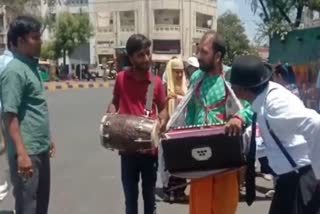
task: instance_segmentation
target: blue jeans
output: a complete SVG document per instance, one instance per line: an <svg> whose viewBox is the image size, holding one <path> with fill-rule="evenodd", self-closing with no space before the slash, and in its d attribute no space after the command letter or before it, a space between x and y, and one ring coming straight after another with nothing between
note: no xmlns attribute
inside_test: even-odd
<svg viewBox="0 0 320 214"><path fill-rule="evenodd" d="M138 186L141 174L142 182L142 192L144 203L144 214L156 214L155 193L156 183L158 162L156 157L149 155L136 154L132 155L122 154L121 157L121 165L122 181L125 198L126 214L138 214L138 202L139 188Z"/></svg>
<svg viewBox="0 0 320 214"><path fill-rule="evenodd" d="M15 198L15 206L16 214L48 214L48 209L50 193L50 158L48 153L44 153L37 155L31 155L29 156L32 162L33 170L33 176L30 178L25 178L21 176L17 173L17 161L16 157L9 157L9 163L12 183L13 185L13 194Z"/></svg>

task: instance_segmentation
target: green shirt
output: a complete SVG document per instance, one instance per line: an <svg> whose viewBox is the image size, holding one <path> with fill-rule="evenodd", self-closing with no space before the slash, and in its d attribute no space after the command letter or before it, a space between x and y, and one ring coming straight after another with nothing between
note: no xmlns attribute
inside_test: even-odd
<svg viewBox="0 0 320 214"><path fill-rule="evenodd" d="M205 73L198 69L192 76L190 82L190 86L198 83L201 78L202 80L200 85L196 90L195 94L191 99L188 105L187 110L186 121L187 125L201 125L205 124L207 114L208 123L213 124L219 124L227 122L231 118L226 118L226 106L224 102L226 98L226 93L225 84L223 78L219 75L211 76ZM252 111L250 106L248 102L242 102L245 108L237 113L237 116L241 117L245 124L243 125L247 126L250 125L252 116ZM206 107L214 107L206 114Z"/></svg>
<svg viewBox="0 0 320 214"><path fill-rule="evenodd" d="M45 97L45 93L42 81L38 71L38 65L37 61L29 59L20 55L15 55L15 57L7 66L5 70L1 73L0 80L0 96L2 104L2 113L12 113L16 114L20 123L20 129L24 144L29 155L34 155L49 151L50 147L49 116L47 103ZM5 135L8 145L8 152L9 156L14 156L16 153L14 145L6 130Z"/></svg>

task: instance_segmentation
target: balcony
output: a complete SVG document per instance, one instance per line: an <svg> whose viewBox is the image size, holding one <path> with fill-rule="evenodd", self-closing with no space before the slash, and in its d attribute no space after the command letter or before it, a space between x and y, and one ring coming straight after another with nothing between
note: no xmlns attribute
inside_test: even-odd
<svg viewBox="0 0 320 214"><path fill-rule="evenodd" d="M67 6L79 6L88 5L88 0L66 0L65 3Z"/></svg>
<svg viewBox="0 0 320 214"><path fill-rule="evenodd" d="M113 26L109 26L107 27L98 27L96 28L98 33L112 33L113 31Z"/></svg>
<svg viewBox="0 0 320 214"><path fill-rule="evenodd" d="M196 16L196 26L200 28L207 28L211 29L211 28L213 24L213 16L205 14L199 13L197 11Z"/></svg>
<svg viewBox="0 0 320 214"><path fill-rule="evenodd" d="M126 32L131 33L135 32L135 26L133 25L129 25L127 26L121 26L120 28L121 32Z"/></svg>
<svg viewBox="0 0 320 214"><path fill-rule="evenodd" d="M179 32L180 30L180 26L178 25L160 24L156 24L155 27L155 31L160 32Z"/></svg>
<svg viewBox="0 0 320 214"><path fill-rule="evenodd" d="M130 33L135 32L135 11L121 11L120 13L119 11L120 21L120 31L122 32L126 32Z"/></svg>
<svg viewBox="0 0 320 214"><path fill-rule="evenodd" d="M210 30L210 28L197 27L196 29L196 33L203 34Z"/></svg>
<svg viewBox="0 0 320 214"><path fill-rule="evenodd" d="M99 33L111 33L113 32L114 24L113 17L113 13L107 12L97 12L96 15L96 32Z"/></svg>

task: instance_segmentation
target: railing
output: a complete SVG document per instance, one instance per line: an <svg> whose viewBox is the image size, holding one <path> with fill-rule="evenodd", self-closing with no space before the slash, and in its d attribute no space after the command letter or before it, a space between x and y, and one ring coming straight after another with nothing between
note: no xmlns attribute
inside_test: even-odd
<svg viewBox="0 0 320 214"><path fill-rule="evenodd" d="M113 32L113 27L111 26L107 27L97 27L97 32L102 33L108 33Z"/></svg>
<svg viewBox="0 0 320 214"><path fill-rule="evenodd" d="M133 25L130 25L126 26L121 26L120 28L121 32L134 32L135 30L135 26Z"/></svg>
<svg viewBox="0 0 320 214"><path fill-rule="evenodd" d="M196 28L196 33L204 34L205 33L210 30L209 28L197 27Z"/></svg>
<svg viewBox="0 0 320 214"><path fill-rule="evenodd" d="M166 32L170 31L173 32L171 31L177 32L175 31L180 31L180 27L179 25L175 25L161 24L156 24L155 27L155 31L157 31L162 32L162 31Z"/></svg>

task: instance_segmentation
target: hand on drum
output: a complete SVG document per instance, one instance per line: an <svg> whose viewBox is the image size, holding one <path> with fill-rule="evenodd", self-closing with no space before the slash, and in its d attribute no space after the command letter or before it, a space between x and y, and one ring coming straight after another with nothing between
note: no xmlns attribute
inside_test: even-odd
<svg viewBox="0 0 320 214"><path fill-rule="evenodd" d="M107 113L115 114L117 112L116 107L114 104L111 104L108 106Z"/></svg>
<svg viewBox="0 0 320 214"><path fill-rule="evenodd" d="M230 136L236 136L241 134L242 126L242 120L236 117L233 118L232 117L226 125L226 134Z"/></svg>

